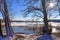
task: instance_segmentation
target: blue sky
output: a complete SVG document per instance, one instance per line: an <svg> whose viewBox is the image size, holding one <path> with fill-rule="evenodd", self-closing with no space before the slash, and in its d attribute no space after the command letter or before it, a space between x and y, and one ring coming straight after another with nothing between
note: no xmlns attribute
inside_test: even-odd
<svg viewBox="0 0 60 40"><path fill-rule="evenodd" d="M16 0L7 0L8 6L9 11L8 9L9 13L11 13L15 16L17 17L15 18L19 18L18 19L23 17L23 12L21 10L25 9L24 5L23 7L24 1L25 0L21 0L16 3ZM1 15L0 15L1 18L3 16ZM18 4L18 2L19 2L19 3Z"/></svg>
<svg viewBox="0 0 60 40"><path fill-rule="evenodd" d="M9 13L11 13L16 17L14 18L18 20L23 19L21 20L25 19L29 19L31 16L30 14L29 17L25 18L23 17L23 13L22 9L23 11L26 7L25 5L24 7L24 2L25 4L24 0L19 0L21 1L17 0L19 1L13 0L7 0L8 5L8 9ZM57 15L55 14L59 12L56 12L52 15ZM2 15L0 13L0 18L2 18ZM59 15L56 19L59 19L60 17ZM16 4L16 2L17 2L17 3ZM38 4L38 6L39 6L39 5Z"/></svg>

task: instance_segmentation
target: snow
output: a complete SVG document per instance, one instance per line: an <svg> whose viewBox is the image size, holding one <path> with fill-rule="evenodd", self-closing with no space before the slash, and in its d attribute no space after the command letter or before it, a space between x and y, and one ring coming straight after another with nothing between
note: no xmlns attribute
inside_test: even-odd
<svg viewBox="0 0 60 40"><path fill-rule="evenodd" d="M18 40L37 40L38 37L43 35L38 35L32 34L30 35L20 34L18 35L23 35L25 37ZM55 40L60 40L60 37L56 37L55 35L52 35L52 38Z"/></svg>

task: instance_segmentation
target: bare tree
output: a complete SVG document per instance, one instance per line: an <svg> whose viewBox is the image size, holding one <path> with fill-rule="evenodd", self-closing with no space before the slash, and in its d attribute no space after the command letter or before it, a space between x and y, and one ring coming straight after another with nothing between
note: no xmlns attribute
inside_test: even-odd
<svg viewBox="0 0 60 40"><path fill-rule="evenodd" d="M10 23L9 14L7 5L6 0L1 0L2 3L0 4L5 6L1 7L1 11L0 12L2 13L4 22L5 22L5 25L7 33L8 36L13 34L13 33ZM3 10L3 8L4 8L4 9Z"/></svg>
<svg viewBox="0 0 60 40"><path fill-rule="evenodd" d="M57 0L53 1L53 0L27 0L26 2L28 3L28 7L24 10L26 12L24 13L25 16L29 15L29 14L34 12L35 13L35 16L40 17L40 18L43 18L43 21L44 21L44 29L46 32L49 32L49 29L48 28L49 26L48 26L48 21L50 17L56 18L57 16L59 16L59 14L53 15L54 14L54 11L59 11L60 12L60 10L59 7L57 6L57 3L58 3L59 6L59 3L58 2L60 1L58 0L58 2L57 2ZM39 7L38 6L35 6L35 4L40 2L40 4L39 4L40 6ZM54 5L53 3L55 3ZM38 12L36 12L37 10ZM39 14L38 16L37 14ZM51 29L50 32L51 32ZM49 7L49 6L51 6ZM39 12L41 12L39 13ZM41 13L43 13L41 14ZM43 14L43 16L42 15ZM52 12L53 11L53 12ZM49 18L48 17L49 17Z"/></svg>
<svg viewBox="0 0 60 40"><path fill-rule="evenodd" d="M28 15L30 12L33 12L33 11L36 12L36 10L39 11L43 13L43 16L45 16L43 17L44 23L45 26L44 26L44 29L46 31L48 30L48 18L47 17L46 5L45 5L46 3L45 3L45 0L41 0L41 7L38 8L38 7L35 7L35 6L30 5L27 7L27 9L25 10L26 13L25 13L25 15ZM41 17L42 19L41 14L39 13L39 15L37 15L38 12L34 15L38 17ZM32 3L34 0L32 1L32 0L30 0L29 2ZM35 2L33 4L34 5L37 0L35 0ZM26 11L26 10L28 10ZM39 1L39 0L38 0ZM31 2L30 1L31 1ZM40 16L39 15L40 15Z"/></svg>
<svg viewBox="0 0 60 40"><path fill-rule="evenodd" d="M44 26L45 26L43 30L46 32L47 31L48 33L47 29L48 31L48 22L47 13L46 9L45 0L40 1L42 2L42 6L44 17Z"/></svg>

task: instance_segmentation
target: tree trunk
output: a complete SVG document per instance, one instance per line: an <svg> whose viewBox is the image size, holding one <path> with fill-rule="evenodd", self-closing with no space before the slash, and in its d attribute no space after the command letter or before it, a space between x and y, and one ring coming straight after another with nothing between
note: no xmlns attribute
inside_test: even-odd
<svg viewBox="0 0 60 40"><path fill-rule="evenodd" d="M50 32L48 28L48 20L47 15L48 17L45 5L45 0L40 0L42 1L42 5L44 17L43 21L44 19L44 22L43 33L45 33L49 34Z"/></svg>
<svg viewBox="0 0 60 40"><path fill-rule="evenodd" d="M4 14L5 20L4 18L5 22L6 29L7 33L7 36L9 36L13 35L13 32L10 24L9 13L8 12L6 0L4 0Z"/></svg>
<svg viewBox="0 0 60 40"><path fill-rule="evenodd" d="M0 36L4 36L2 34L1 22L1 18L0 20Z"/></svg>
<svg viewBox="0 0 60 40"><path fill-rule="evenodd" d="M45 0L42 0L42 5L44 17L44 21L45 27L48 27L48 23L47 14L45 4Z"/></svg>

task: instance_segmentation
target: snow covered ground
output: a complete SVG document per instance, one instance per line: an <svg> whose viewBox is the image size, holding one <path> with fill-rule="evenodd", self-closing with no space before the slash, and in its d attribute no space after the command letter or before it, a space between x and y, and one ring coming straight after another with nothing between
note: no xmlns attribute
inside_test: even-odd
<svg viewBox="0 0 60 40"><path fill-rule="evenodd" d="M19 40L38 40L36 39L40 36L38 35L34 35L33 34L29 35L22 35L25 37L20 39L19 37ZM52 35L53 39L56 40L60 40L60 37L56 37L55 35ZM41 36L43 35L39 35Z"/></svg>
<svg viewBox="0 0 60 40"><path fill-rule="evenodd" d="M60 40L60 38L55 36L52 36L54 40Z"/></svg>

